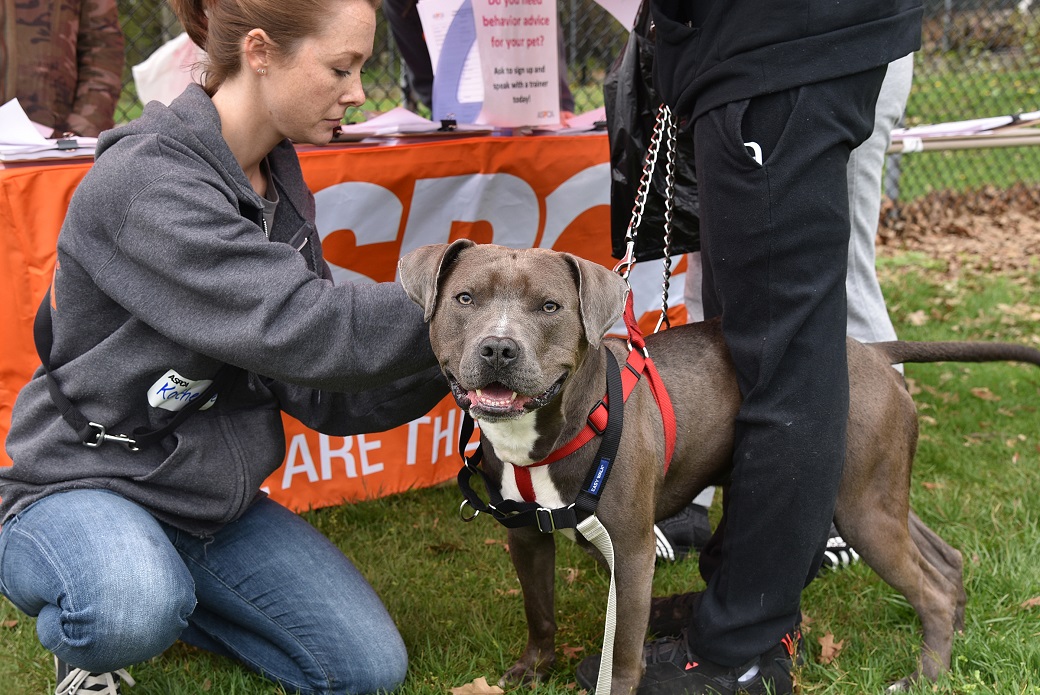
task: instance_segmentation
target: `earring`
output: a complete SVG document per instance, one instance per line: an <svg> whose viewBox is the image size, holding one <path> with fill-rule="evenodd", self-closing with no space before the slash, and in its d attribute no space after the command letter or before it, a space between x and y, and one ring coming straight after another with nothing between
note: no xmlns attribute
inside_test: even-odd
<svg viewBox="0 0 1040 695"><path fill-rule="evenodd" d="M267 70L265 69L267 68L258 68L257 71L258 74L262 75L266 75Z"/></svg>

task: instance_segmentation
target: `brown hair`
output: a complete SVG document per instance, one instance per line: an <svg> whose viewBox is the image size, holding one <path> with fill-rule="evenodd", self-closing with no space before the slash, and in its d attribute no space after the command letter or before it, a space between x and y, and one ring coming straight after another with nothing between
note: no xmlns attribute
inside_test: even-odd
<svg viewBox="0 0 1040 695"><path fill-rule="evenodd" d="M242 68L241 57L242 41L249 32L256 28L263 29L275 45L268 47L284 56L292 56L302 40L318 32L328 20L331 3L346 1L366 1L375 9L381 0L168 0L171 6L191 40L208 53L203 68L204 89L212 96L226 80L236 75Z"/></svg>

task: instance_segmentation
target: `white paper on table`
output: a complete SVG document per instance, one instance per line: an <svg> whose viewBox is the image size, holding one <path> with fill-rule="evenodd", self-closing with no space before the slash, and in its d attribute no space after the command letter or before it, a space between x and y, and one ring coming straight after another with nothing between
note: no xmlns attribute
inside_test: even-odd
<svg viewBox="0 0 1040 695"><path fill-rule="evenodd" d="M451 132L442 132L440 123L422 117L402 107L396 107L390 111L373 117L363 122L345 125L335 140L351 142L366 139L408 134L419 135L425 134L436 135L454 135L464 133L475 134L492 132L492 128L488 126L465 124L458 124Z"/></svg>
<svg viewBox="0 0 1040 695"><path fill-rule="evenodd" d="M0 148L48 147L49 143L47 138L37 130L22 108L17 98L14 98L0 106Z"/></svg>
<svg viewBox="0 0 1040 695"><path fill-rule="evenodd" d="M396 107L387 112L371 118L358 126L365 126L375 130L398 131L421 128L438 128L436 123L402 107Z"/></svg>
<svg viewBox="0 0 1040 695"><path fill-rule="evenodd" d="M594 1L606 10L627 29L631 30L634 25L640 2L639 0L596 0Z"/></svg>
<svg viewBox="0 0 1040 695"><path fill-rule="evenodd" d="M58 149L57 140L45 137L39 125L32 122L25 113L16 97L0 107L0 157L8 159L15 156L22 157ZM77 149L91 149L96 146L97 138L76 136Z"/></svg>
<svg viewBox="0 0 1040 695"><path fill-rule="evenodd" d="M478 121L498 126L533 126L554 124L560 122L559 61L557 47L557 0L472 0L477 40L480 52L484 89L484 105Z"/></svg>
<svg viewBox="0 0 1040 695"><path fill-rule="evenodd" d="M580 129L590 129L594 128L597 122L601 122L606 121L605 106L601 106L597 108L575 116L569 119L567 124L569 128Z"/></svg>
<svg viewBox="0 0 1040 695"><path fill-rule="evenodd" d="M433 115L436 120L453 117L460 123L471 123L480 111L484 96L484 87L472 18L472 8L470 0L419 0L417 7L434 73L433 94Z"/></svg>
<svg viewBox="0 0 1040 695"><path fill-rule="evenodd" d="M543 133L563 135L585 134L596 131L598 123L601 130L605 130L605 107L602 106L592 110L570 118L566 124L561 123L534 127L531 132L542 134Z"/></svg>
<svg viewBox="0 0 1040 695"><path fill-rule="evenodd" d="M343 126L342 131L349 135L377 136L407 133L436 131L439 126L434 122L402 107L396 107L391 110L360 123L350 124Z"/></svg>

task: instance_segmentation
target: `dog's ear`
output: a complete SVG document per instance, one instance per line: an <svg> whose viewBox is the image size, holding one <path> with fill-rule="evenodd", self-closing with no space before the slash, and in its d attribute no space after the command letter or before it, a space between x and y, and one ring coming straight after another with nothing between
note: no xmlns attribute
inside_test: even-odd
<svg viewBox="0 0 1040 695"><path fill-rule="evenodd" d="M593 349L598 348L603 338L623 313L629 286L621 276L604 266L564 252L564 257L572 266L577 276L581 317L586 336Z"/></svg>
<svg viewBox="0 0 1040 695"><path fill-rule="evenodd" d="M401 283L407 295L424 310L424 321L428 321L432 318L436 304L438 291L441 279L454 260L462 250L475 245L471 240L462 238L450 244L438 244L422 246L410 252L399 260L398 271Z"/></svg>

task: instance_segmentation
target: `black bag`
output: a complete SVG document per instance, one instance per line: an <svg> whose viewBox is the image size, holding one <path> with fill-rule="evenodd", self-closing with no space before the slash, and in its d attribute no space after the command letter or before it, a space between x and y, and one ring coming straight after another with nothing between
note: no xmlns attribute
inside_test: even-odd
<svg viewBox="0 0 1040 695"><path fill-rule="evenodd" d="M604 96L611 165L611 186L610 201L612 255L620 260L626 254L626 237L658 111L661 102L652 85L654 41L651 31L650 0L643 0L625 48L609 70L604 80ZM694 173L693 141L687 132L675 141L675 177L673 199L673 219L670 256L700 250L697 185ZM665 147L663 142L636 236L635 260L640 261L659 259L664 256L665 170Z"/></svg>

